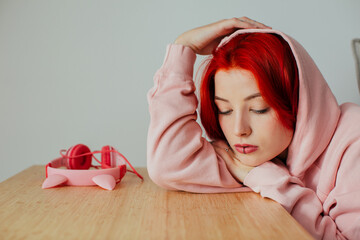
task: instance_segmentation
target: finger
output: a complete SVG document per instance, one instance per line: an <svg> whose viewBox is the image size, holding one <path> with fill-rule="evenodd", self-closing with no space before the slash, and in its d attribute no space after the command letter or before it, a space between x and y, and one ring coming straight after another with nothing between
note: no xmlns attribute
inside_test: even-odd
<svg viewBox="0 0 360 240"><path fill-rule="evenodd" d="M241 17L243 18L239 18L243 21L248 22L255 25L256 26L258 27L256 28L272 28L262 23L256 21L247 17Z"/></svg>
<svg viewBox="0 0 360 240"><path fill-rule="evenodd" d="M219 37L227 35L237 30L238 29L245 29L258 28L258 26L251 22L244 19L236 18L230 18L232 19L228 19L222 20L213 24L215 26L219 27L219 29L217 32L217 37Z"/></svg>
<svg viewBox="0 0 360 240"><path fill-rule="evenodd" d="M245 17L242 17L238 18L240 22L242 22L246 24L246 23L253 27L258 28L266 28L270 29L272 28L262 23L258 22L254 20L244 16Z"/></svg>
<svg viewBox="0 0 360 240"><path fill-rule="evenodd" d="M227 19L226 23L225 21L224 24L224 30L226 29L227 31L239 29L253 29L264 28L264 27L254 22L248 20L243 17L241 18L237 18Z"/></svg>

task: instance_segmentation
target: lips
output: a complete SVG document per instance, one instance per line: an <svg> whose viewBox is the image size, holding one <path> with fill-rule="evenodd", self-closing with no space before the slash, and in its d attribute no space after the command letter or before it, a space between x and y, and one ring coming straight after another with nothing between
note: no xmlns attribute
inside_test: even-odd
<svg viewBox="0 0 360 240"><path fill-rule="evenodd" d="M254 152L258 150L258 146L246 144L235 144L234 146L237 151L242 154L249 154Z"/></svg>

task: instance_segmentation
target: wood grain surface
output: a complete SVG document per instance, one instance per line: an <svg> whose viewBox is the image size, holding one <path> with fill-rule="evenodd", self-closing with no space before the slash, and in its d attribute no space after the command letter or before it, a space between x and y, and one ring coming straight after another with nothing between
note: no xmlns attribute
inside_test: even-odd
<svg viewBox="0 0 360 240"><path fill-rule="evenodd" d="M99 187L79 187L67 186L43 190L41 186L45 176L45 166L33 166L0 183L0 239L157 239L278 239L312 239L308 233L276 202L266 199L255 193L198 194L175 191L168 191L157 186L149 179L146 168L136 168L144 177L144 182L129 172L125 177L116 187L113 191L104 190Z"/></svg>

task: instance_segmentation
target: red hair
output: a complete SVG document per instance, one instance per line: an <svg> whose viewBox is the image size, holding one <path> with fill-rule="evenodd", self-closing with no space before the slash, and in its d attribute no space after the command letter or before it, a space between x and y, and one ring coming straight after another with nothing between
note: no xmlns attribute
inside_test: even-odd
<svg viewBox="0 0 360 240"><path fill-rule="evenodd" d="M232 39L226 44L214 51L210 60L202 76L200 88L200 115L202 124L209 138L214 139L225 139L218 120L218 111L214 101L215 86L214 79L216 72L220 70L228 70L234 68L240 68L250 71L254 76L261 94L264 99L275 111L280 122L288 129L295 129L296 117L298 105L298 73L295 59L289 46L283 38L275 34L261 33L245 33L237 36Z"/></svg>

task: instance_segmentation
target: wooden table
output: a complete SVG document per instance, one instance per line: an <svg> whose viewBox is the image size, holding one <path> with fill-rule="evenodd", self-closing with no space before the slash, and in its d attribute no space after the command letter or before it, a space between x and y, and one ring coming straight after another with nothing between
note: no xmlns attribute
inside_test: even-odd
<svg viewBox="0 0 360 240"><path fill-rule="evenodd" d="M104 190L96 186L92 187L61 187L43 190L41 186L45 176L45 166L33 166L0 183L0 239L154 239L158 240L165 239L300 239L312 239L308 233L277 203L268 199L264 199L255 193L197 194L165 190L157 186L149 179L146 168L136 168L145 178L144 182L129 172L122 181L113 191Z"/></svg>

